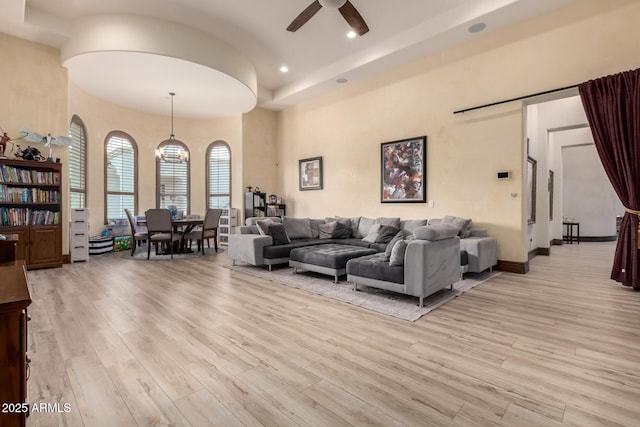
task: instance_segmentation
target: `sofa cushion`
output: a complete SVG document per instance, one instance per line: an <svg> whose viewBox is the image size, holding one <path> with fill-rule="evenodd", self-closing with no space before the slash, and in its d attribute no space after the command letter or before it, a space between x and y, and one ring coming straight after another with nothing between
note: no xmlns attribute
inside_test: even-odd
<svg viewBox="0 0 640 427"><path fill-rule="evenodd" d="M392 226L395 227L399 229L400 227L400 218L398 217L377 217L375 221L376 224Z"/></svg>
<svg viewBox="0 0 640 427"><path fill-rule="evenodd" d="M269 233L272 237L273 245L282 245L290 243L290 239L286 232L284 225L280 224L272 224L268 226Z"/></svg>
<svg viewBox="0 0 640 427"><path fill-rule="evenodd" d="M442 219L442 223L453 224L459 228L459 233L458 235L462 238L469 237L472 224L472 220L470 219L459 217L447 215Z"/></svg>
<svg viewBox="0 0 640 427"><path fill-rule="evenodd" d="M325 222L324 224L320 224L318 228L319 228L319 238L322 239L328 239L332 238L333 233L335 230L337 225L337 221L332 221L334 222Z"/></svg>
<svg viewBox="0 0 640 427"><path fill-rule="evenodd" d="M375 224L375 220L370 218L364 217L360 217L360 219L358 225L357 234L353 236L361 239L364 238L368 234L371 227Z"/></svg>
<svg viewBox="0 0 640 427"><path fill-rule="evenodd" d="M374 243L384 243L386 244L390 242L400 230L396 227L390 226L382 226Z"/></svg>
<svg viewBox="0 0 640 427"><path fill-rule="evenodd" d="M311 224L309 218L299 218L289 217L285 216L283 222L286 231L290 239L312 238Z"/></svg>
<svg viewBox="0 0 640 427"><path fill-rule="evenodd" d="M320 225L325 223L325 219L310 219L310 226L311 230L312 238L319 238L319 227Z"/></svg>
<svg viewBox="0 0 640 427"><path fill-rule="evenodd" d="M416 239L425 240L436 241L445 239L453 237L458 235L459 231L458 227L452 224L440 223L442 224L436 224L424 227L420 227L414 230L414 236Z"/></svg>
<svg viewBox="0 0 640 427"><path fill-rule="evenodd" d="M363 237L362 240L369 243L375 243L378 237L380 230L383 226L379 224L373 224L370 228L366 236Z"/></svg>
<svg viewBox="0 0 640 427"><path fill-rule="evenodd" d="M400 229L402 230L405 237L412 235L414 230L418 227L425 226L427 225L427 219L421 220L400 220Z"/></svg>
<svg viewBox="0 0 640 427"><path fill-rule="evenodd" d="M369 247L376 250L376 252L383 252L385 251L388 244L384 243L371 243L373 244L369 244Z"/></svg>
<svg viewBox="0 0 640 427"><path fill-rule="evenodd" d="M403 266L392 266L386 261L383 253L379 253L349 260L346 266L347 274L362 277L401 284L404 284L404 270Z"/></svg>
<svg viewBox="0 0 640 427"><path fill-rule="evenodd" d="M393 267L394 266L400 266L404 265L404 258L407 246L407 243L403 240L398 240L394 245L392 249L389 261L389 265Z"/></svg>
<svg viewBox="0 0 640 427"><path fill-rule="evenodd" d="M270 225L274 225L281 224L281 222L279 218L264 218L266 219L257 220L255 223L258 229L260 235L270 235L269 231L269 227Z"/></svg>

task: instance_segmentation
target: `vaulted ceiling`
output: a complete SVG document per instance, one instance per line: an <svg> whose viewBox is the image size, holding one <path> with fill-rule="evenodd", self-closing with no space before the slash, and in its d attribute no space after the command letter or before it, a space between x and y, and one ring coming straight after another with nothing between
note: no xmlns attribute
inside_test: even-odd
<svg viewBox="0 0 640 427"><path fill-rule="evenodd" d="M441 50L567 4L570 0L350 0L371 29L361 37L347 38L349 26L338 10L325 4L310 20L295 32L286 31L287 27L313 0L0 0L0 31L61 49L61 64L68 68L70 79L86 91L111 102L133 108L165 115L169 110L168 92L175 92L175 115L187 117L212 117L250 111L255 105L279 109L331 91ZM469 27L481 28L486 26L481 32L471 32ZM279 71L285 65L289 72Z"/></svg>

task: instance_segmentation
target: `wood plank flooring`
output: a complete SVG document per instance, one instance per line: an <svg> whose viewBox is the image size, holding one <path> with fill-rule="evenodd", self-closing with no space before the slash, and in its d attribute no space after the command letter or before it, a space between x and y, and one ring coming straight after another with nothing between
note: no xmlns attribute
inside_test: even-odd
<svg viewBox="0 0 640 427"><path fill-rule="evenodd" d="M91 257L90 262L28 272L33 303L29 310L28 348L32 363L28 390L30 403L70 404L70 410L35 412L28 418L28 426L346 426L638 426L640 417L640 294L609 280L614 243L587 243L552 247L551 256L536 256L527 275L504 273L413 323L407 322L229 270L227 254L181 261L135 261L122 258L120 253Z"/></svg>

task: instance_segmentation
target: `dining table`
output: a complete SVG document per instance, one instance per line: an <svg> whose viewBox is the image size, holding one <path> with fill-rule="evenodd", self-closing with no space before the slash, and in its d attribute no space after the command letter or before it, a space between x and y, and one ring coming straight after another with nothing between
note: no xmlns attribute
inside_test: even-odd
<svg viewBox="0 0 640 427"><path fill-rule="evenodd" d="M199 225L203 225L205 219L201 217L195 218L173 218L172 216L171 223L175 234L176 233L180 233L181 235L178 248L177 253L191 253L192 249L186 248L183 236L191 231ZM136 220L137 225L146 226L146 219L143 217L137 217Z"/></svg>

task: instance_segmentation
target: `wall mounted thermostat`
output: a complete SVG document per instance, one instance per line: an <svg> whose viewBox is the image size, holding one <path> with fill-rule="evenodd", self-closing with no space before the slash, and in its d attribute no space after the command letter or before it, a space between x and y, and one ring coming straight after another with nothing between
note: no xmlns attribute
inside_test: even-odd
<svg viewBox="0 0 640 427"><path fill-rule="evenodd" d="M510 179L510 171L498 171L497 174L497 179L501 180L505 180Z"/></svg>

